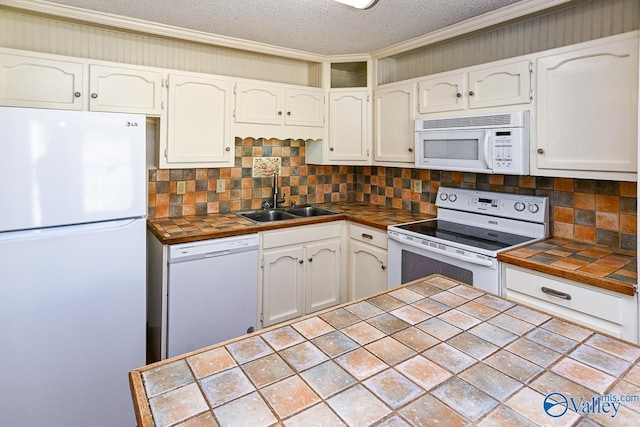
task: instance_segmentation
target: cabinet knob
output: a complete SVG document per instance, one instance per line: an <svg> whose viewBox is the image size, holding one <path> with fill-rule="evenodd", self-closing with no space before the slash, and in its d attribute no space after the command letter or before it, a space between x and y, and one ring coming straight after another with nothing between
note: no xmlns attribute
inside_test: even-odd
<svg viewBox="0 0 640 427"><path fill-rule="evenodd" d="M362 238L372 240L373 238L373 236L369 234L363 233L361 234Z"/></svg>
<svg viewBox="0 0 640 427"><path fill-rule="evenodd" d="M334 151L334 148L332 147L331 146L329 150L331 151Z"/></svg>
<svg viewBox="0 0 640 427"><path fill-rule="evenodd" d="M462 96L463 95L459 92L455 94L457 95L456 96L457 98L461 98Z"/></svg>
<svg viewBox="0 0 640 427"><path fill-rule="evenodd" d="M542 148L538 148L540 149L537 149L537 153L540 154L544 154L544 150Z"/></svg>
<svg viewBox="0 0 640 427"><path fill-rule="evenodd" d="M383 265L381 265L381 269L384 270L386 269L386 267L383 263Z"/></svg>
<svg viewBox="0 0 640 427"><path fill-rule="evenodd" d="M99 96L98 95L97 93L93 93L89 96L91 96L91 98L95 99Z"/></svg>
<svg viewBox="0 0 640 427"><path fill-rule="evenodd" d="M278 111L277 113L279 117L280 116L283 114L282 111Z"/></svg>
<svg viewBox="0 0 640 427"><path fill-rule="evenodd" d="M286 114L289 116L291 116L291 112L289 110Z"/></svg>
<svg viewBox="0 0 640 427"><path fill-rule="evenodd" d="M474 96L475 95L474 91L469 91L469 96Z"/></svg>
<svg viewBox="0 0 640 427"><path fill-rule="evenodd" d="M413 148L409 148L408 150L411 154L414 150Z"/></svg>
<svg viewBox="0 0 640 427"><path fill-rule="evenodd" d="M304 263L304 259L303 261L302 259L298 261L300 263L298 264L303 264Z"/></svg>
<svg viewBox="0 0 640 427"><path fill-rule="evenodd" d="M311 262L313 261L313 258L308 258L308 261Z"/></svg>
<svg viewBox="0 0 640 427"><path fill-rule="evenodd" d="M74 95L76 98L80 97L81 95L81 93L79 92L75 92Z"/></svg>
<svg viewBox="0 0 640 427"><path fill-rule="evenodd" d="M230 147L226 147L225 150L225 151L229 152L230 151Z"/></svg>

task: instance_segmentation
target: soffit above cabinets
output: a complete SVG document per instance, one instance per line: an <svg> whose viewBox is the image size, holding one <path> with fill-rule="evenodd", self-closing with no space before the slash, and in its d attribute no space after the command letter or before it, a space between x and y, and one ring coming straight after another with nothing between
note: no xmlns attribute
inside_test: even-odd
<svg viewBox="0 0 640 427"><path fill-rule="evenodd" d="M483 14L517 3L526 3L532 0L379 0L366 10L359 10L331 0L217 0L213 1L189 0L178 2L171 0L55 0L48 2L37 0L8 0L5 4L39 10L43 10L55 5L64 5L188 30L259 43L266 45L319 55L345 55L369 53L415 38ZM74 16L73 13L61 13L62 16Z"/></svg>

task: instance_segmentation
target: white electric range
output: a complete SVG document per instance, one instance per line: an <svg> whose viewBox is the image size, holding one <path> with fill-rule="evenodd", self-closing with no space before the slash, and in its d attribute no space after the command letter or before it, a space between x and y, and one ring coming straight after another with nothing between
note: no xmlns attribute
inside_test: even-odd
<svg viewBox="0 0 640 427"><path fill-rule="evenodd" d="M549 209L547 197L440 187L436 199L438 209L437 218L401 224L388 227L388 287L393 287L432 274L437 273L499 295L504 294L500 288L501 270L497 257L497 253L549 237Z"/></svg>

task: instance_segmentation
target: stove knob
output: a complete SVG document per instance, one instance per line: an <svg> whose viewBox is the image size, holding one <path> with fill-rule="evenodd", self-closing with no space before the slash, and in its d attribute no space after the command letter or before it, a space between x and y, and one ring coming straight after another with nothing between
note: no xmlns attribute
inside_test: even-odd
<svg viewBox="0 0 640 427"><path fill-rule="evenodd" d="M531 213L537 213L539 210L540 209L538 204L529 204L528 209Z"/></svg>
<svg viewBox="0 0 640 427"><path fill-rule="evenodd" d="M449 194L449 201L451 202L455 202L457 200L457 196L455 194L451 194L450 196Z"/></svg>
<svg viewBox="0 0 640 427"><path fill-rule="evenodd" d="M449 196L445 193L441 193L440 196L439 196L441 200L446 201L448 197Z"/></svg>
<svg viewBox="0 0 640 427"><path fill-rule="evenodd" d="M525 204L522 202L516 202L514 205L515 210L519 212L525 211L524 210L525 208Z"/></svg>

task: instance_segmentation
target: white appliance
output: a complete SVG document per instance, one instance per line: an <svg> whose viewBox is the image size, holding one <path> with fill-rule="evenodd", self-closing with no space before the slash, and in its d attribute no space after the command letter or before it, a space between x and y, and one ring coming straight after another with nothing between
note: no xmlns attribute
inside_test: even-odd
<svg viewBox="0 0 640 427"><path fill-rule="evenodd" d="M549 237L548 197L544 197L439 187L437 198L438 213L436 219L412 222L388 227L388 287L393 287L432 274L437 273L502 296L500 285L501 268L497 258L497 253Z"/></svg>
<svg viewBox="0 0 640 427"><path fill-rule="evenodd" d="M258 234L248 235L173 245L169 246L168 263L166 346L166 357L171 357L192 351L254 331L258 320ZM161 349L161 358L165 357Z"/></svg>
<svg viewBox="0 0 640 427"><path fill-rule="evenodd" d="M131 426L136 424L128 381L128 371L145 364L145 312L146 302L145 279L146 182L145 159L145 117L140 115L14 108L0 108L0 183L0 324L0 338L3 350L0 354L0 424L10 426Z"/></svg>
<svg viewBox="0 0 640 427"><path fill-rule="evenodd" d="M463 117L416 120L415 127L416 134L415 139L416 153L415 162L416 168L484 173L490 174L495 173L517 175L529 175L529 111Z"/></svg>

